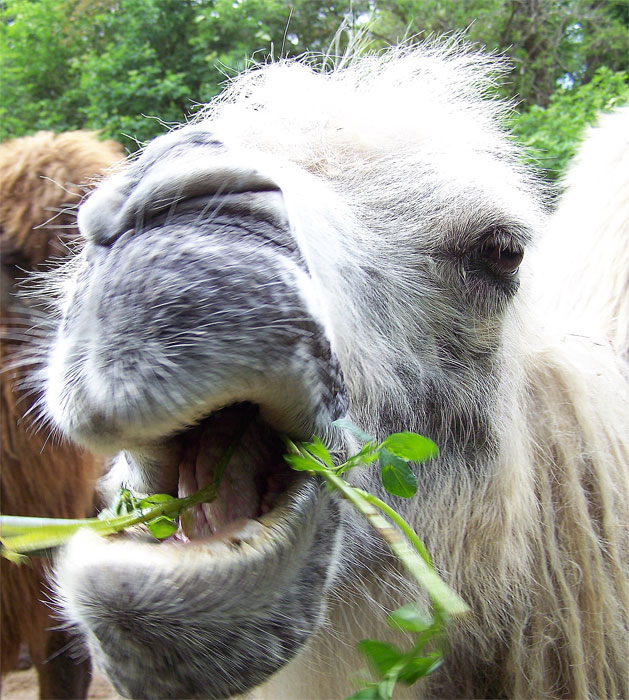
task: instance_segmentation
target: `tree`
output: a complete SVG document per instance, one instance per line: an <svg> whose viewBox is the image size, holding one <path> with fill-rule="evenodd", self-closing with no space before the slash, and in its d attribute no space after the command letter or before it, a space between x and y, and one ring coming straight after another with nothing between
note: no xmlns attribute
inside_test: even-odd
<svg viewBox="0 0 629 700"><path fill-rule="evenodd" d="M601 111L608 111L629 101L629 89L628 74L624 72L614 72L605 66L600 66L590 83L557 89L550 97L548 107L533 105L526 111L513 117L511 126L515 139L527 148L532 164L539 168L543 176L552 181L558 179L565 169L584 133L586 126L595 122Z"/></svg>
<svg viewBox="0 0 629 700"><path fill-rule="evenodd" d="M629 4L624 0L346 0L340 3L315 0L7 0L0 2L0 75L3 81L0 108L0 140L44 129L60 130L85 128L101 130L103 135L123 141L131 151L167 128L168 124L184 122L195 104L210 101L229 77L255 61L314 52L342 51L353 32L366 31L373 49L409 37L462 32L466 40L506 55L514 66L500 90L501 96L517 100L521 119L513 118L514 129L534 151L534 157L544 158L544 175L555 178L572 149L578 127L593 119L593 105L621 101L629 67ZM592 83L582 99L578 90ZM618 77L612 78L600 68L604 67ZM342 25L348 31L337 34ZM569 110L569 119L560 110Z"/></svg>
<svg viewBox="0 0 629 700"><path fill-rule="evenodd" d="M608 110L629 100L629 4L623 0L409 0L391 0L378 3L373 20L372 34L382 43L394 43L406 37L424 37L434 34L460 34L469 42L506 56L513 67L499 89L500 96L515 100L517 108L509 124L517 140L526 147L530 161L546 179L553 181L559 178L573 153L587 125L593 123L601 110Z"/></svg>
<svg viewBox="0 0 629 700"><path fill-rule="evenodd" d="M76 85L72 63L77 48L67 38L64 26L64 17L58 2L47 0L35 3L27 0L5 3L0 15L0 74L2 82L2 100L0 104L0 138L4 139L47 128L59 131L71 128L75 125L76 111L80 104L74 91Z"/></svg>
<svg viewBox="0 0 629 700"><path fill-rule="evenodd" d="M391 0L377 4L375 34L387 42L395 42L405 36L409 36L463 32L468 40L508 57L513 67L502 92L505 96L518 98L525 106L535 104L546 107L560 80L579 85L589 82L600 66L605 65L614 71L629 70L629 7L625 0L602 1L598 0Z"/></svg>
<svg viewBox="0 0 629 700"><path fill-rule="evenodd" d="M344 22L352 23L369 5L366 1L354 3L353 9L316 0L133 0L8 0L0 6L0 72L3 77L3 100L0 110L0 140L42 129L63 130L73 128L101 129L104 135L119 139L128 134L130 151L167 128L164 123L185 121L195 102L205 102L218 92L227 75L245 67L251 56L264 61L269 54L292 56L308 50L325 50L336 29Z"/></svg>

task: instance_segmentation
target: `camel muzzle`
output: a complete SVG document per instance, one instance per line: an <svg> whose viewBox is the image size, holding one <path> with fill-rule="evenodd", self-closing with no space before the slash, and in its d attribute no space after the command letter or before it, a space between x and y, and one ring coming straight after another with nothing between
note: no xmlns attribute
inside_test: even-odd
<svg viewBox="0 0 629 700"><path fill-rule="evenodd" d="M224 407L241 401L259 405L262 417L275 429L304 439L326 430L332 420L346 413L347 396L342 374L317 311L308 269L294 240L279 190L199 194L196 188L189 199L185 190L167 207L146 202L141 209L136 201L136 226L97 243L88 216L83 216L89 241L83 253L84 273L77 276L75 293L67 308L52 361L48 395L51 411L66 434L91 449L108 451L140 447L181 430ZM155 186L147 190L158 197Z"/></svg>

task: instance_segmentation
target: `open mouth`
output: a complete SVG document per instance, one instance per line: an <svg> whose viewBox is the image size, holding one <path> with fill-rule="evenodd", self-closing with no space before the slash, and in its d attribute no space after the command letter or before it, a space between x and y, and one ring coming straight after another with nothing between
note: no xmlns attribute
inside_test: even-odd
<svg viewBox="0 0 629 700"><path fill-rule="evenodd" d="M163 466L169 481L178 469L179 495L185 496L214 481L226 453L229 457L214 502L198 505L183 514L178 531L162 543L124 534L106 539L88 531L78 532L65 547L56 565L57 589L67 612L88 634L102 668L124 697L227 698L258 685L293 658L322 623L325 607L325 595L333 579L343 531L340 506L320 480L289 469L283 458L285 448L279 432L268 425L252 402L225 407L167 441L168 461ZM139 648L142 655L142 674L132 661ZM254 643L254 652L241 653Z"/></svg>
<svg viewBox="0 0 629 700"><path fill-rule="evenodd" d="M124 533L107 539L88 531L78 532L64 549L56 565L57 589L69 616L88 632L101 666L124 697L225 698L257 686L294 657L321 624L325 608L325 594L333 578L342 535L340 506L320 480L290 469L283 459L285 449L280 432L267 424L254 403L238 403L222 409L161 443L165 481L172 484L171 493L185 496L215 481L225 457L229 455L215 501L198 505L183 514L177 532L162 543ZM142 655L142 674L131 661L139 648ZM255 651L242 656L242 652L254 639ZM186 659L186 664L173 663L173 659Z"/></svg>
<svg viewBox="0 0 629 700"><path fill-rule="evenodd" d="M243 530L251 530L250 522L255 520L269 526L281 513L294 491L305 477L290 469L282 457L286 449L278 433L261 419L257 406L250 403L240 403L223 408L204 419L197 425L173 438L177 444L178 462L178 497L186 497L211 484L217 484L216 498L210 502L197 505L180 515L178 531L167 541L183 543L200 540L234 538Z"/></svg>

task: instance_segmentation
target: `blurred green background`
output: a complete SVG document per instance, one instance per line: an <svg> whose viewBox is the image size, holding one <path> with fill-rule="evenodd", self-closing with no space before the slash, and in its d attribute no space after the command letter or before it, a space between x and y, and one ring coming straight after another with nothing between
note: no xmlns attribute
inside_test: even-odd
<svg viewBox="0 0 629 700"><path fill-rule="evenodd" d="M195 111L195 105L211 100L228 78L249 65L250 59L261 62L282 56L295 56L308 51L337 54L357 32L364 32L373 50L404 39L463 32L468 41L509 57L513 68L498 90L502 96L515 99L516 109L510 120L516 138L526 145L531 159L547 179L558 179L588 123L600 112L629 101L629 0L409 0L336 2L264 0L7 0L0 3L0 141L44 129L58 131L82 128L94 129L123 143L129 152Z"/></svg>

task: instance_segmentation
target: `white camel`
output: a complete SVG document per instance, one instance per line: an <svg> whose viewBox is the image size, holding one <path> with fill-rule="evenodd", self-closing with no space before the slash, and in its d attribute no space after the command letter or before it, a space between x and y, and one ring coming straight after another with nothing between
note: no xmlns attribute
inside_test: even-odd
<svg viewBox="0 0 629 700"><path fill-rule="evenodd" d="M218 503L203 508L174 540L159 544L128 536L110 542L80 532L57 563L57 586L65 616L84 630L96 659L122 694L132 697L221 698L255 689L257 698L339 698L352 691L352 676L363 664L352 650L357 639L377 635L382 612L405 598L409 588L366 525L316 480L287 473L277 432L304 438L316 431L342 456L357 447L350 437L329 424L342 413L377 437L405 428L430 436L440 447L440 459L417 467L419 494L410 502L387 497L410 519L434 556L437 568L471 605L472 615L451 625L447 663L408 693L413 697L603 698L629 696L627 668L629 393L623 364L606 345L568 334L548 321L549 300L532 295L535 272L524 253L545 223L534 186L500 125L504 107L486 97L493 67L488 58L461 50L426 47L358 59L325 73L298 62L278 62L242 75L193 123L159 138L91 196L78 215L86 246L61 281L61 324L46 370L48 415L55 427L81 444L116 456L106 487L187 493L212 477L212 464L246 420L249 425L232 459ZM350 479L380 493L375 470L355 469ZM563 259L556 258L551 272L564 276Z"/></svg>

